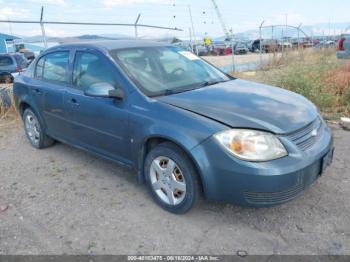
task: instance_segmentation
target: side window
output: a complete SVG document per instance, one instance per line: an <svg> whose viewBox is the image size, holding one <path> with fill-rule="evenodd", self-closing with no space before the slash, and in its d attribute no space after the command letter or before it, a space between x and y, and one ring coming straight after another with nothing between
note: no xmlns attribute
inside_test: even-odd
<svg viewBox="0 0 350 262"><path fill-rule="evenodd" d="M102 59L98 56L94 54L86 52L82 52L78 51L75 56L73 78L73 85L80 89L84 89L96 83L106 82L114 86L115 86L115 83L112 70L108 64Z"/></svg>
<svg viewBox="0 0 350 262"><path fill-rule="evenodd" d="M62 83L67 82L67 72L69 60L69 53L68 51L64 51L62 52L57 52L49 54L45 56L45 60L43 72L43 77L41 77L45 80L51 81L60 82Z"/></svg>
<svg viewBox="0 0 350 262"><path fill-rule="evenodd" d="M59 51L61 52L57 52L51 53L41 58L40 59L37 64L35 74L36 78L42 79L44 80L58 82L63 83L67 82L67 78L69 58L69 52L67 51Z"/></svg>

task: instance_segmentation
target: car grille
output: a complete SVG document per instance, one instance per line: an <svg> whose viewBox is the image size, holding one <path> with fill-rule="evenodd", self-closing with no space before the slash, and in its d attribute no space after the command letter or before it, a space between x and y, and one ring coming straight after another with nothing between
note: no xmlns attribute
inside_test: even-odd
<svg viewBox="0 0 350 262"><path fill-rule="evenodd" d="M313 121L313 122L302 128L292 133L287 136L291 141L297 145L300 150L305 151L312 147L316 142L320 136L320 128L322 124L321 120L318 116L317 119ZM315 129L317 131L316 135L312 133Z"/></svg>
<svg viewBox="0 0 350 262"><path fill-rule="evenodd" d="M247 202L251 204L260 205L270 205L283 203L288 201L294 198L300 194L304 189L303 180L302 182L302 177L299 177L298 182L293 186L285 190L276 192L244 192L244 195Z"/></svg>
<svg viewBox="0 0 350 262"><path fill-rule="evenodd" d="M244 194L245 200L250 204L259 206L268 205L272 205L281 204L293 199L299 195L315 181L317 180L321 171L321 161L316 161L316 162L307 167L300 175L299 173L295 182L289 187L283 190L277 191L263 192L249 191L245 191Z"/></svg>

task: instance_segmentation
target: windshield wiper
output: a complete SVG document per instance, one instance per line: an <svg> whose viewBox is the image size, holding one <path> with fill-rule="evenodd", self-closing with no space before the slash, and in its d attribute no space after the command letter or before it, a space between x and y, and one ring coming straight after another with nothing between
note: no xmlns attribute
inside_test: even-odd
<svg viewBox="0 0 350 262"><path fill-rule="evenodd" d="M162 96L166 96L178 93L180 93L176 90L170 89L166 89L160 93L152 95L149 95L149 97L155 97Z"/></svg>
<svg viewBox="0 0 350 262"><path fill-rule="evenodd" d="M220 80L216 81L207 81L200 83L197 85L193 87L182 88L170 89L165 89L161 94L155 95L152 97L159 96L166 96L176 94L193 90L203 87L213 85L220 83L230 81L228 80Z"/></svg>
<svg viewBox="0 0 350 262"><path fill-rule="evenodd" d="M226 82L229 80L219 80L217 81L206 81L199 84L198 87L204 87L213 85L224 82Z"/></svg>
<svg viewBox="0 0 350 262"><path fill-rule="evenodd" d="M168 95L171 95L177 93L176 90L170 89L165 89L163 93L161 94L166 96Z"/></svg>

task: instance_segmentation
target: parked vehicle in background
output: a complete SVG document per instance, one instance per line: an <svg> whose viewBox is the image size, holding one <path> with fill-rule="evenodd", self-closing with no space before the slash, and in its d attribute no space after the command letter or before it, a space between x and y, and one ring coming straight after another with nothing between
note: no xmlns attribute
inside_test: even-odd
<svg viewBox="0 0 350 262"><path fill-rule="evenodd" d="M234 54L238 55L241 54L247 54L249 51L248 47L245 44L241 43L237 43L234 47Z"/></svg>
<svg viewBox="0 0 350 262"><path fill-rule="evenodd" d="M279 42L278 43L278 49L279 51L291 49L293 48L293 44L290 42L285 41L281 41Z"/></svg>
<svg viewBox="0 0 350 262"><path fill-rule="evenodd" d="M253 52L258 52L260 49L260 40L255 40L251 42L249 46L248 44L249 51L255 53Z"/></svg>
<svg viewBox="0 0 350 262"><path fill-rule="evenodd" d="M225 41L213 41L212 49L212 53L215 55L226 55L227 46L228 47L229 47Z"/></svg>
<svg viewBox="0 0 350 262"><path fill-rule="evenodd" d="M251 44L250 48L249 48L251 52L260 52L260 47L261 45L262 52L267 53L275 52L278 51L278 44L277 40L271 39L264 39L260 41L260 39L256 40L254 40Z"/></svg>
<svg viewBox="0 0 350 262"><path fill-rule="evenodd" d="M11 83L12 83L14 76L15 75L19 72L21 72L28 66L28 62L24 55L20 53L3 53L5 54L0 54L0 82Z"/></svg>
<svg viewBox="0 0 350 262"><path fill-rule="evenodd" d="M337 58L342 59L350 59L350 34L342 34L338 42L338 47L336 55L337 55Z"/></svg>
<svg viewBox="0 0 350 262"><path fill-rule="evenodd" d="M16 77L13 89L14 100L24 122L24 128L29 142L38 149L50 146L57 140L86 150L134 169L140 182L146 182L155 201L164 209L174 213L183 213L191 209L202 193L208 199L218 200L256 207L266 207L284 203L300 195L306 189L311 186L331 163L333 155L333 141L331 131L315 106L302 96L280 88L237 79L227 75L192 53L167 44L130 40L120 40L61 45L44 51L32 64L26 72Z"/></svg>
<svg viewBox="0 0 350 262"><path fill-rule="evenodd" d="M201 56L205 56L209 54L209 51L207 47L203 45L195 45L194 47L194 51L197 55Z"/></svg>
<svg viewBox="0 0 350 262"><path fill-rule="evenodd" d="M307 40L309 39L303 41L301 46L304 48L309 48L313 47L314 44L312 40Z"/></svg>
<svg viewBox="0 0 350 262"><path fill-rule="evenodd" d="M322 40L324 41L320 41L319 44L318 44L313 47L318 48L334 48L336 45L335 41L331 40Z"/></svg>
<svg viewBox="0 0 350 262"><path fill-rule="evenodd" d="M24 51L20 53L23 53L24 57L27 59L28 65L35 59L35 55L34 52L28 51Z"/></svg>

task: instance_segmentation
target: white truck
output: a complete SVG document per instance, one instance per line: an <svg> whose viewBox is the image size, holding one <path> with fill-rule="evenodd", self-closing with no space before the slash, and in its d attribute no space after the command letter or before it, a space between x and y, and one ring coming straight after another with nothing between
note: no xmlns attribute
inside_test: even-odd
<svg viewBox="0 0 350 262"><path fill-rule="evenodd" d="M342 34L338 42L337 58L342 59L350 59L350 34Z"/></svg>

